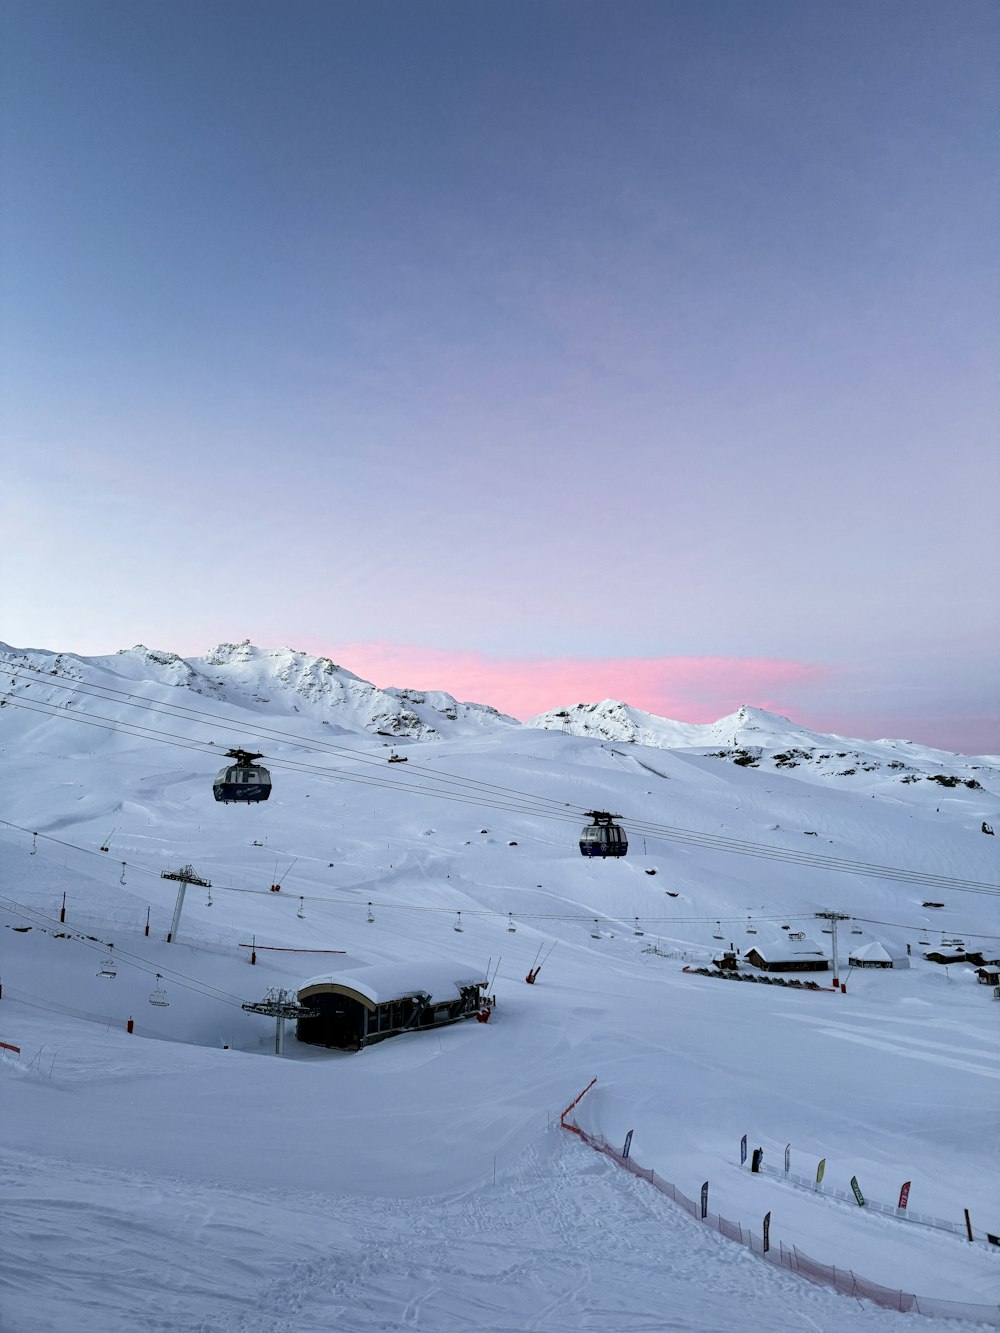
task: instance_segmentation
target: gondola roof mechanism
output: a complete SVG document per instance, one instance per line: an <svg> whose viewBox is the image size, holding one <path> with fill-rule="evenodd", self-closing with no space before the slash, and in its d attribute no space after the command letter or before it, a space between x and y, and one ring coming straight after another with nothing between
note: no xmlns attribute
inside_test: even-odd
<svg viewBox="0 0 1000 1333"><path fill-rule="evenodd" d="M269 770L255 762L264 756L259 753L235 748L227 751L227 757L233 760L232 764L219 771L213 786L213 793L216 800L222 802L254 803L267 800L271 793L271 780Z"/></svg>

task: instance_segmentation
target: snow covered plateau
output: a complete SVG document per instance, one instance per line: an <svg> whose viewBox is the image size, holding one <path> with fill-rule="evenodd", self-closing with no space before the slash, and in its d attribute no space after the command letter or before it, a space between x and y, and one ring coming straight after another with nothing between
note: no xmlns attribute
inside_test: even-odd
<svg viewBox="0 0 1000 1333"><path fill-rule="evenodd" d="M615 701L559 708L527 723L440 692L377 688L321 657L239 643L191 660L141 647L97 658L0 645L0 1146L0 1331L7 1333L361 1333L379 1330L599 1333L1000 1327L1000 1076L1000 1003L980 976L1000 954L1000 757L945 754L910 742L824 736L752 707L706 726L669 722ZM490 975L491 1017L400 1035L351 1053L298 1043L290 1023L282 1056L275 1055L275 1021L240 1007L320 975L394 963L430 975ZM769 1213L769 1260L709 1225L560 1125L560 1113L596 1079L568 1119L612 1145L695 1201L708 1181L708 1212L759 1238ZM243 805L213 801L212 782L231 746L262 752L274 784L269 801ZM774 958L798 935L832 963L833 926L817 913L837 913L838 971L763 973L746 955ZM630 841L625 858L582 858L577 841L589 810L617 813ZM792 1249L862 1280L851 1296L772 1262ZM922 1313L900 1313L873 1302L868 1284L920 1297ZM170 944L184 866L212 887L188 886ZM713 963L728 950L748 983L725 977ZM742 1138L764 1155L762 1172L741 1161Z"/></svg>

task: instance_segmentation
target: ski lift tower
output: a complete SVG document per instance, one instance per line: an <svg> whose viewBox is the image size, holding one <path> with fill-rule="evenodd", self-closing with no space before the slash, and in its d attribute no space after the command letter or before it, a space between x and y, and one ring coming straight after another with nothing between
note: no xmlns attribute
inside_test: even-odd
<svg viewBox="0 0 1000 1333"><path fill-rule="evenodd" d="M166 938L167 943L173 942L178 926L187 886L191 884L201 887L211 888L210 882L198 876L189 863L176 872L161 872L161 878L174 881L179 881L179 888L170 929Z"/></svg>
<svg viewBox="0 0 1000 1333"><path fill-rule="evenodd" d="M275 1018L276 1022L275 1037L275 1054L279 1056L283 1055L284 1043L284 1025L286 1018L317 1017L320 1011L300 1005L293 993L286 989L273 987L267 991L263 999L258 1002L244 1002L241 1007L245 1011Z"/></svg>
<svg viewBox="0 0 1000 1333"><path fill-rule="evenodd" d="M814 916L829 922L832 944L833 985L837 989L839 982L839 970L837 936L837 926L839 921L846 921L850 919L849 914L832 911L815 912Z"/></svg>

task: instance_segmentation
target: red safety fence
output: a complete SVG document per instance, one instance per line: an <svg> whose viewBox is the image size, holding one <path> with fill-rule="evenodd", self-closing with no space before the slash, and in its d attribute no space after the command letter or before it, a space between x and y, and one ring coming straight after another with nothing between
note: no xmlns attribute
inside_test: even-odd
<svg viewBox="0 0 1000 1333"><path fill-rule="evenodd" d="M643 1167L611 1146L602 1136L590 1134L565 1118L582 1098L582 1094L562 1113L561 1124L629 1173L644 1179L691 1215L728 1239L741 1244L770 1264L794 1272L815 1283L888 1309L936 1317L965 1319L1000 1328L1000 1304L979 1304L929 1298L881 1285L845 1269L815 1261L796 1247L773 1243L765 1251L763 1238L740 1224L710 1212L702 1218L700 1205L649 1168Z"/></svg>

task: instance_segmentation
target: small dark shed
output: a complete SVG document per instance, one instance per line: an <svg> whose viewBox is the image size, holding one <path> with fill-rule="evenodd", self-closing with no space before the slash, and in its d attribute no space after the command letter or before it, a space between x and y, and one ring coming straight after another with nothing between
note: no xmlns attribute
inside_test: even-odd
<svg viewBox="0 0 1000 1333"><path fill-rule="evenodd" d="M739 966L737 955L735 950L725 950L720 957L715 957L713 960L714 965L721 970L726 971L737 971Z"/></svg>
<svg viewBox="0 0 1000 1333"><path fill-rule="evenodd" d="M427 964L382 964L311 978L298 989L299 1002L318 1012L318 1016L298 1019L296 1034L298 1041L344 1050L358 1050L382 1039L405 1032L440 1026L475 1016L481 1010L487 982L481 970L457 964L435 962Z"/></svg>

